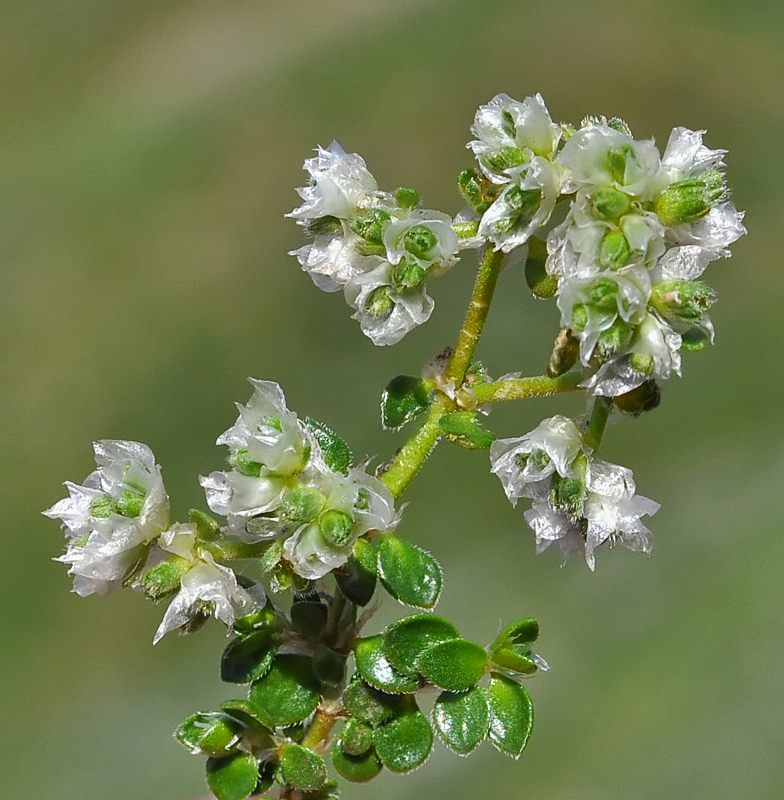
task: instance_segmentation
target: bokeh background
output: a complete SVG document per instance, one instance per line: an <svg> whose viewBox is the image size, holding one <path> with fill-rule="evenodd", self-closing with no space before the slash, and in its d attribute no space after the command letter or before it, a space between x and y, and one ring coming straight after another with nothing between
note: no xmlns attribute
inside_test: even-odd
<svg viewBox="0 0 784 800"><path fill-rule="evenodd" d="M455 336L472 283L473 255L432 287L438 304L431 322L393 348L376 349L360 333L341 297L319 293L286 252L301 245L300 230L282 215L296 205L302 162L316 144L337 140L365 157L382 186L417 185L427 207L459 211L453 178L472 161L464 148L475 108L502 90L519 98L541 90L555 119L577 122L587 113L623 116L640 138L653 135L663 145L673 125L709 129L708 146L727 148L735 202L747 211L748 236L707 274L719 293L716 347L685 357L684 378L668 381L659 411L608 430L604 455L634 468L640 491L664 504L652 523L657 542L651 558L625 551L601 552L596 575L575 560L560 570L554 551L535 558L532 535L488 471L487 456L441 445L411 490L402 534L435 552L447 571L441 612L459 622L464 635L486 641L503 621L534 614L543 626L540 649L554 668L530 685L538 714L535 736L517 764L486 746L466 760L438 748L427 767L409 777L382 776L370 787L347 786L344 797L540 798L544 800L645 800L662 797L761 800L784 796L784 613L782 303L784 6L777 0L660 0L656 1L356 0L215 3L211 0L10 0L0 5L0 250L2 579L0 583L0 794L4 797L56 797L60 800L183 800L203 794L203 764L170 739L170 731L192 711L213 706L234 692L218 680L221 626L150 646L162 611L129 591L81 601L58 563L62 533L39 513L63 495L62 480L81 481L92 468L91 440L126 437L149 443L163 467L175 517L204 504L196 477L222 466L223 453L213 441L236 418L232 402L249 398L248 375L280 381L293 409L325 421L347 436L357 453L387 458L404 436L379 430L378 394L392 375L414 372ZM557 324L554 306L531 298L518 271L505 274L479 353L491 372L542 373ZM580 414L582 398L566 397L495 409L490 424L499 435L520 435L553 413ZM389 600L379 622L400 613Z"/></svg>

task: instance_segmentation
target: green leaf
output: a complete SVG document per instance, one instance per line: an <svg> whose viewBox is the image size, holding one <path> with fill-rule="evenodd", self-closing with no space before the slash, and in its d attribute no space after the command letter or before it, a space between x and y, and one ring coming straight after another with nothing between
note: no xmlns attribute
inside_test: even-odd
<svg viewBox="0 0 784 800"><path fill-rule="evenodd" d="M345 753L352 756L359 756L365 754L373 745L373 727L369 724L356 719L349 719L343 729L341 739L343 743L343 748Z"/></svg>
<svg viewBox="0 0 784 800"><path fill-rule="evenodd" d="M398 429L425 411L430 404L430 394L423 380L412 376L400 375L391 380L382 394L381 408L382 426L386 429Z"/></svg>
<svg viewBox="0 0 784 800"><path fill-rule="evenodd" d="M480 424L473 412L457 412L444 415L439 419L439 427L443 435L451 442L467 449L474 450L488 449L496 439L495 435Z"/></svg>
<svg viewBox="0 0 784 800"><path fill-rule="evenodd" d="M517 621L505 628L495 639L489 647L489 651L492 653L496 650L511 644L521 645L533 643L538 637L539 633L539 627L538 622L534 619L529 618Z"/></svg>
<svg viewBox="0 0 784 800"><path fill-rule="evenodd" d="M319 443L327 466L332 470L346 474L351 464L352 455L347 443L327 426L309 417L305 417L305 424Z"/></svg>
<svg viewBox="0 0 784 800"><path fill-rule="evenodd" d="M305 656L290 654L276 656L268 673L260 680L253 682L250 691L250 700L257 706L260 719L270 728L291 725L304 719L316 709L321 696L320 684L313 673L311 659Z"/></svg>
<svg viewBox="0 0 784 800"><path fill-rule="evenodd" d="M293 603L290 611L292 626L296 632L306 638L317 639L323 632L326 626L328 614L328 607L320 601L300 600Z"/></svg>
<svg viewBox="0 0 784 800"><path fill-rule="evenodd" d="M463 756L471 753L487 736L490 723L490 714L487 700L484 692L480 687L476 686L466 692L462 693L443 692L437 699L433 710L432 719L437 732L446 746Z"/></svg>
<svg viewBox="0 0 784 800"><path fill-rule="evenodd" d="M277 764L273 761L268 761L260 764L260 772L258 781L254 790L254 795L260 795L269 790L273 786Z"/></svg>
<svg viewBox="0 0 784 800"><path fill-rule="evenodd" d="M363 783L371 780L379 774L382 768L382 764L375 749L371 747L367 752L359 756L352 756L345 752L343 740L339 739L332 747L332 762L338 773L347 780L358 783Z"/></svg>
<svg viewBox="0 0 784 800"><path fill-rule="evenodd" d="M274 626L276 614L274 605L270 599L268 599L262 608L244 616L235 619L233 627L235 634L242 635L249 634L261 629Z"/></svg>
<svg viewBox="0 0 784 800"><path fill-rule="evenodd" d="M531 237L528 243L529 247L524 269L526 281L533 294L540 298L550 298L554 296L558 286L558 276L548 274L546 270L547 250L545 242L537 237Z"/></svg>
<svg viewBox="0 0 784 800"><path fill-rule="evenodd" d="M251 738L255 747L259 749L271 749L276 746L270 731L260 717L258 708L250 700L235 699L222 702L220 709L243 724L247 729L244 734L245 739Z"/></svg>
<svg viewBox="0 0 784 800"><path fill-rule="evenodd" d="M257 760L250 754L239 752L233 755L223 758L209 758L206 763L207 779L209 788L218 800L244 800L254 791L259 777L259 766Z"/></svg>
<svg viewBox="0 0 784 800"><path fill-rule="evenodd" d="M229 755L234 749L239 740L239 734L244 730L244 725L227 714L218 712L196 713L184 721L175 731L174 736L182 744L193 754L201 754L210 756L221 757Z"/></svg>
<svg viewBox="0 0 784 800"><path fill-rule="evenodd" d="M321 788L326 782L327 776L326 769L323 759L312 750L297 744L291 744L284 749L280 758L280 774L285 783L299 790L315 790Z"/></svg>
<svg viewBox="0 0 784 800"><path fill-rule="evenodd" d="M528 692L516 682L504 676L494 674L487 689L485 690L490 711L490 739L498 750L516 759L520 756L532 732L534 719L533 706Z"/></svg>
<svg viewBox="0 0 784 800"><path fill-rule="evenodd" d="M483 676L487 661L487 654L481 646L469 641L457 639L433 645L422 653L418 661L418 668L429 682L447 691L456 692L464 691L474 686Z"/></svg>
<svg viewBox="0 0 784 800"><path fill-rule="evenodd" d="M336 579L339 587L346 598L356 605L361 606L367 605L373 597L376 585L376 554L371 544L365 539L360 538L355 544L352 553L342 571L336 573Z"/></svg>
<svg viewBox="0 0 784 800"><path fill-rule="evenodd" d="M490 655L490 660L493 665L524 675L529 675L534 674L537 670L537 665L530 655L530 650L523 645L510 645L512 646L500 648Z"/></svg>
<svg viewBox="0 0 784 800"><path fill-rule="evenodd" d="M313 658L313 671L317 678L323 683L332 686L337 686L342 682L345 676L345 658L324 645L318 645L315 650Z"/></svg>
<svg viewBox="0 0 784 800"><path fill-rule="evenodd" d="M395 694L402 693L414 693L421 685L421 681L398 672L389 661L384 648L382 634L356 640L354 648L357 669L362 678L373 687L384 692Z"/></svg>
<svg viewBox="0 0 784 800"><path fill-rule="evenodd" d="M377 691L368 685L356 675L344 692L343 699L344 706L349 713L358 720L373 724L377 724L392 718L400 710L402 698Z"/></svg>
<svg viewBox="0 0 784 800"><path fill-rule="evenodd" d="M374 735L375 747L382 762L391 772L402 773L409 772L424 763L430 754L433 743L433 734L429 721L421 714L414 698L408 698L407 707L402 714L376 728Z"/></svg>
<svg viewBox="0 0 784 800"><path fill-rule="evenodd" d="M221 660L221 679L226 682L245 684L262 678L271 667L274 655L273 636L274 632L270 626L247 635L238 637L231 641L224 651Z"/></svg>
<svg viewBox="0 0 784 800"><path fill-rule="evenodd" d="M378 551L378 572L387 591L400 602L413 607L425 609L432 609L438 601L442 586L442 574L440 566L430 554L418 547L405 542L392 534L386 534L382 539Z"/></svg>
<svg viewBox="0 0 784 800"><path fill-rule="evenodd" d="M404 618L387 627L383 634L385 651L390 662L399 672L416 677L419 675L417 661L422 652L433 644L460 638L459 633L453 624L441 617L430 614L419 614Z"/></svg>

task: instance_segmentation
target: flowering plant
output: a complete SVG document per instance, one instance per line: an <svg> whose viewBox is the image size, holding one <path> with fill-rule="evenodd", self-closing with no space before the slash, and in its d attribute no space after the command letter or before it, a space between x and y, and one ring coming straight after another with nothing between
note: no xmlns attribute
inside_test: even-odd
<svg viewBox="0 0 784 800"><path fill-rule="evenodd" d="M327 775L326 756L346 781L369 782L383 770L406 773L426 762L436 734L449 749L466 756L487 739L506 755L519 758L533 730L533 706L523 681L549 665L532 649L540 631L534 619L514 621L485 646L462 638L454 623L432 613L442 591L442 570L433 556L408 540L399 499L439 440L488 454L509 501L531 500L524 516L540 552L557 543L563 561L579 553L593 571L597 553L617 545L648 553L653 539L643 519L656 513L659 504L637 493L631 470L598 457L607 422L653 410L660 404L660 382L681 371L681 352L699 350L714 339L709 313L716 295L700 277L746 231L725 187L723 151L706 148L700 131L675 128L662 156L652 140L636 140L620 118L588 117L577 127L553 122L539 94L519 102L500 94L477 111L469 144L477 163L457 177L466 208L455 216L422 208L417 190L381 191L362 158L333 144L304 163L310 180L291 215L310 238L294 255L319 289L342 293L362 331L375 345L393 345L432 316L430 283L460 262L463 250L478 250L480 263L470 304L454 347L441 352L416 376L395 376L382 393L382 425L396 430L420 417L421 424L398 452L378 469L354 459L346 441L324 424L289 410L282 388L272 381L252 380L253 395L217 443L228 448L227 467L200 479L210 513L192 509L188 521L172 523L160 468L148 446L128 440L95 443L96 470L44 514L60 520L67 537L64 561L80 597L130 586L154 602L169 603L153 641L172 631L191 633L215 616L233 637L220 657L223 681L250 687L243 697L188 717L174 734L191 753L205 756L208 784L218 800L241 800L277 789L281 797L318 799L336 796L338 783ZM502 269L522 268L534 296L555 299L561 326L544 376L491 378L474 356ZM494 403L583 390L590 405L584 418L552 417L522 436L497 439L481 420ZM417 610L374 634L366 633L378 585L403 605ZM427 719L419 705L431 690L438 692Z"/></svg>

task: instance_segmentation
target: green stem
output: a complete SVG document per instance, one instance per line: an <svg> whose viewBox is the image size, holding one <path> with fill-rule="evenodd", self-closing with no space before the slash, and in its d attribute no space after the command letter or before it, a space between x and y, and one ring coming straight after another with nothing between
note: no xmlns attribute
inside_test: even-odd
<svg viewBox="0 0 784 800"><path fill-rule="evenodd" d="M341 590L336 586L333 600L330 611L329 623L324 634L324 639L328 644L333 645L337 642L340 632L340 622L347 604L347 599L343 594Z"/></svg>
<svg viewBox="0 0 784 800"><path fill-rule="evenodd" d="M543 376L513 379L474 385L472 390L477 402L482 403L524 399L532 397L546 396L576 390L584 377L581 371L576 371L554 378Z"/></svg>
<svg viewBox="0 0 784 800"><path fill-rule="evenodd" d="M326 741L338 718L334 713L331 713L320 707L316 713L308 729L300 742L301 745L314 751L318 751L320 745Z"/></svg>
<svg viewBox="0 0 784 800"><path fill-rule="evenodd" d="M609 417L611 402L605 398L597 396L594 401L591 415L586 432L584 437L586 444L595 449L598 448L601 443L604 431Z"/></svg>

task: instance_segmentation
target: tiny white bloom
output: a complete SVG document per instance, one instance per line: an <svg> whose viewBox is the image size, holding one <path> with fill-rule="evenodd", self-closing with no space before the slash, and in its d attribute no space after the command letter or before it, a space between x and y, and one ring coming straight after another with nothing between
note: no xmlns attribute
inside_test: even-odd
<svg viewBox="0 0 784 800"><path fill-rule="evenodd" d="M745 213L737 210L732 202L726 201L713 206L707 214L693 222L675 226L671 230L672 239L679 244L700 246L713 254L728 257L732 254L728 247L748 232L742 223Z"/></svg>
<svg viewBox="0 0 784 800"><path fill-rule="evenodd" d="M337 292L352 278L368 269L369 260L358 254L353 246L352 240L341 236L330 239L318 236L315 241L289 253L296 256L304 272L308 273L316 286L324 292Z"/></svg>
<svg viewBox="0 0 784 800"><path fill-rule="evenodd" d="M668 183L683 181L707 170L718 170L725 166L723 159L727 152L726 150L712 150L703 145L702 138L706 131L693 131L683 127L675 127L671 133L661 163L662 171L666 177Z"/></svg>
<svg viewBox="0 0 784 800"><path fill-rule="evenodd" d="M422 209L416 209L404 214L399 214L388 223L383 234L383 240L387 253L387 260L395 266L405 257L425 269L434 264L442 265L442 269L455 263L458 246L458 239L449 216L440 212Z"/></svg>

